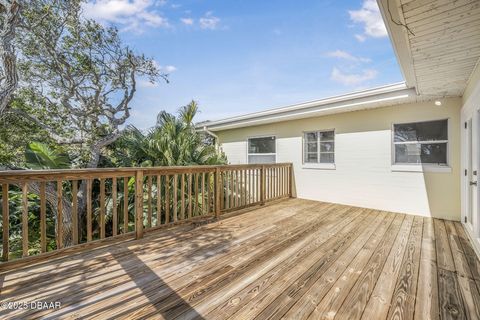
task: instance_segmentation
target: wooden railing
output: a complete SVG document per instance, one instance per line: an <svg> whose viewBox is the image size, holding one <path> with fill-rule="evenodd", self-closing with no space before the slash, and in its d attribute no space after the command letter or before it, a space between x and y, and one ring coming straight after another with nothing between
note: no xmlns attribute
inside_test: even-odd
<svg viewBox="0 0 480 320"><path fill-rule="evenodd" d="M293 180L292 164L287 163L281 164L259 165L198 166L178 167L130 168L28 171L0 171L2 227L2 262L33 256L42 256L84 246L91 243L122 237L143 238L143 232L174 224L205 218L218 218L222 213L229 212L275 200L292 196Z"/></svg>

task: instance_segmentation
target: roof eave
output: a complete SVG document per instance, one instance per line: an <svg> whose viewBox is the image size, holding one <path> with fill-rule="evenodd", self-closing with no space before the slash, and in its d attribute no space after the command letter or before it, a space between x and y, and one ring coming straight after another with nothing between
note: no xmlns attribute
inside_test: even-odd
<svg viewBox="0 0 480 320"><path fill-rule="evenodd" d="M396 56L407 87L412 88L417 88L417 83L414 69L413 60L411 55L410 44L408 37L408 30L407 30L402 12L401 5L398 0L377 0L378 5Z"/></svg>
<svg viewBox="0 0 480 320"><path fill-rule="evenodd" d="M243 116L236 117L217 121L200 123L196 126L199 128L207 128L211 131L219 131L231 129L265 124L305 118L315 116L322 116L330 114L340 113L388 106L407 102L416 101L417 97L416 91L412 88L397 85L392 89L388 90L373 89L368 91L364 91L362 95L356 94L350 94L301 104L282 108L265 111Z"/></svg>

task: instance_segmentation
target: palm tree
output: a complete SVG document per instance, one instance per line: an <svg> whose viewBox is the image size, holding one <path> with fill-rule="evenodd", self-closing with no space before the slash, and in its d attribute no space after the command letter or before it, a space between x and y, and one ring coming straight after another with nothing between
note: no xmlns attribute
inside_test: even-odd
<svg viewBox="0 0 480 320"><path fill-rule="evenodd" d="M164 111L160 112L157 117L157 124L145 134L137 128L133 126L129 127L121 138L114 143L110 149L110 153L111 161L117 166L171 166L204 165L225 164L226 160L225 156L217 151L214 146L204 144L202 138L201 134L196 131L193 120L198 111L198 106L195 101L191 101L188 105L181 108L177 117Z"/></svg>

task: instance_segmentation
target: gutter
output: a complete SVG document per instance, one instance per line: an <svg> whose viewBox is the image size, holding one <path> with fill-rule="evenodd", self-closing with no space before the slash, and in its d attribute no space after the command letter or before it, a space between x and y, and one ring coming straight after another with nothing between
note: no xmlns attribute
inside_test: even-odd
<svg viewBox="0 0 480 320"><path fill-rule="evenodd" d="M218 153L219 149L219 138L216 134L209 130L207 126L203 126L203 128L204 129L200 130L215 138L215 147Z"/></svg>

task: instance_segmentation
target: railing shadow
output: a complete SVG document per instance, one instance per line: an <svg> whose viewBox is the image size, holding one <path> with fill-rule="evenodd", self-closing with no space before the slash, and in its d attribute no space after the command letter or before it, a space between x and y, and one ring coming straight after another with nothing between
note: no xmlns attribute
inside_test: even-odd
<svg viewBox="0 0 480 320"><path fill-rule="evenodd" d="M172 313L179 316L188 315L188 319L202 319L202 317L187 300L200 288L189 273L194 268L203 267L202 276L206 279L217 273L222 274L225 266L217 266L211 257L232 250L230 242L234 239L231 228L203 225L188 231L181 227L182 232L171 230L155 231L138 241L114 245L83 253L83 259L77 263L73 263L67 258L50 262L50 269L47 262L41 265L45 272L29 276L28 269L35 273L35 267L25 269L26 278L3 284L10 292L2 297L11 301L24 300L61 301L62 308L55 310L24 310L11 313L5 310L0 310L0 317L7 319L11 316L15 318L38 318L54 319L67 317L100 319L109 317L115 314L115 318L126 318L133 319L149 317L171 318ZM17 276L13 270L10 275Z"/></svg>

